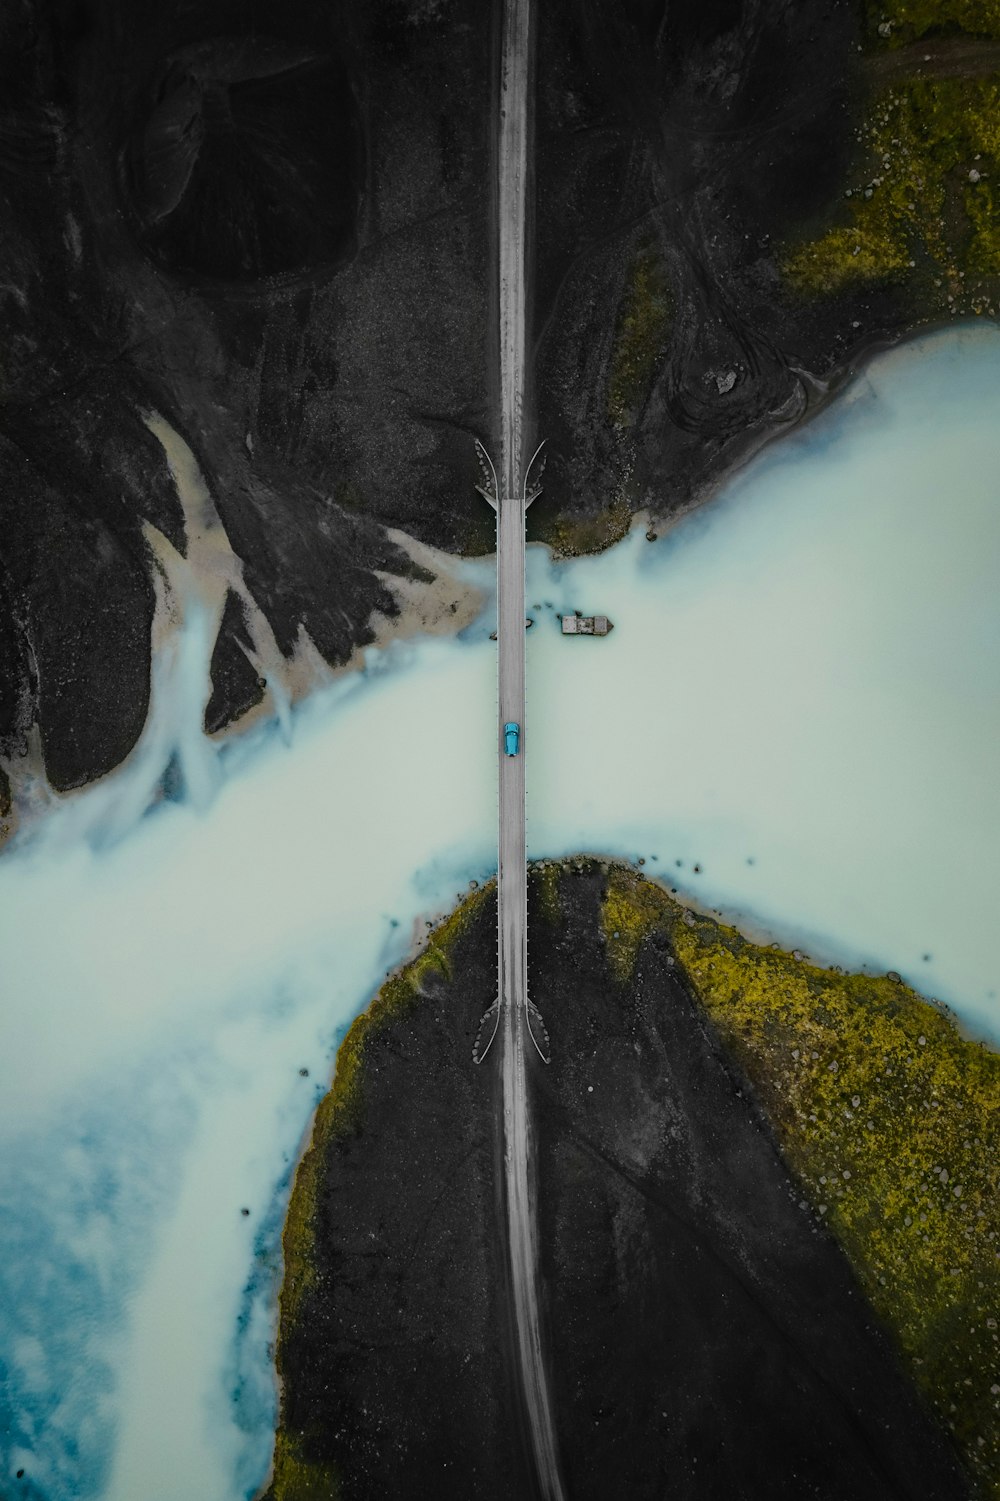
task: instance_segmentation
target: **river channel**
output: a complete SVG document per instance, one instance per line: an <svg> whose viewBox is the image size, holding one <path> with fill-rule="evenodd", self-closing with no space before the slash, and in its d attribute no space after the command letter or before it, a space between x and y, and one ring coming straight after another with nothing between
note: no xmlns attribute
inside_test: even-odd
<svg viewBox="0 0 1000 1501"><path fill-rule="evenodd" d="M435 916L496 869L495 660L492 605L458 639L420 639L369 653L364 670L319 690L300 707L220 748L200 735L211 643L196 610L157 667L162 677L145 742L119 774L53 808L0 858L3 1044L0 1054L0 1424L5 1430L0 1489L38 1501L177 1501L189 1495L227 1501L251 1495L267 1470L276 1404L271 1359L281 1220L296 1153L346 1027ZM714 500L650 544L640 529L604 556L556 564L542 547L528 551L528 843L532 859L589 851L636 859L681 895L825 963L896 970L925 994L947 1001L967 1028L996 1042L1000 1029L993 903L1000 880L1000 446L1000 331L979 324L928 336L877 359L818 418L764 452ZM557 616L576 609L609 614L615 630L603 641L563 637ZM462 565L489 595L493 563Z"/></svg>

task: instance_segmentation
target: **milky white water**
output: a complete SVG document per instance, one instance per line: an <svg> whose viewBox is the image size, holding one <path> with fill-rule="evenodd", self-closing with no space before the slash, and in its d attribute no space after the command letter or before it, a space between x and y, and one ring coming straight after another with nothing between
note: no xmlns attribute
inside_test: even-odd
<svg viewBox="0 0 1000 1501"><path fill-rule="evenodd" d="M569 852L582 846L659 858L649 869L708 903L777 927L817 957L898 970L925 993L945 998L978 1030L1000 1035L995 909L1000 877L1000 331L989 325L927 338L882 358L819 420L765 454L715 502L652 547L638 534L604 556L554 570L540 549L531 556L527 603L607 612L617 625L607 640L561 639L543 625L529 635L529 844L533 854Z"/></svg>
<svg viewBox="0 0 1000 1501"><path fill-rule="evenodd" d="M343 1028L411 944L415 925L495 867L495 652L486 618L458 641L429 640L370 656L365 673L322 690L278 727L264 727L222 752L198 736L210 640L207 617L193 604L161 661L148 734L125 771L47 814L35 840L0 857L3 1048L0 1054L0 1489L48 1501L230 1501L252 1494L268 1465L275 1402L270 1366L277 1241L290 1168ZM1000 333L989 327L949 332L886 357L821 419L756 462L725 496L652 546L637 535L604 557L552 568L543 550L530 549L528 599L536 622L529 636L529 841L535 857L583 849L646 857L648 871L827 960L896 968L982 1031L999 1032L990 919L1000 871L1000 792L994 770L1000 720L1000 428L995 419ZM553 614L571 607L609 612L617 628L608 640L562 639ZM144 813L168 763L173 797ZM493 998L469 996L473 1018Z"/></svg>

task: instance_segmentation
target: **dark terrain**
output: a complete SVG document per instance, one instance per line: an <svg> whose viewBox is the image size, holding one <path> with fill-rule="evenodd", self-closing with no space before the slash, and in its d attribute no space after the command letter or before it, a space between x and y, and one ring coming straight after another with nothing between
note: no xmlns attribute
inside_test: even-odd
<svg viewBox="0 0 1000 1501"><path fill-rule="evenodd" d="M789 1177L765 1118L683 977L665 937L642 945L631 981L620 983L609 964L600 918L605 871L590 864L553 886L532 881L531 984L553 1032L553 1063L535 1072L541 1250L547 1297L548 1349L568 1493L572 1498L653 1497L937 1501L969 1494L953 1453L912 1391L839 1249ZM374 1009L363 1044L338 1062L339 1113L321 1117L308 1177L312 1232L303 1256L304 1180L300 1174L286 1236L286 1261L301 1292L292 1311L287 1283L278 1349L284 1396L278 1454L294 1452L298 1468L278 1466L271 1497L337 1494L347 1501L416 1496L514 1498L530 1495L505 1349L503 1262L494 1197L494 1074L469 1057L480 1011L495 982L495 899L481 897L464 926L429 939L429 951L386 989L385 1010Z"/></svg>
<svg viewBox="0 0 1000 1501"><path fill-rule="evenodd" d="M4 124L0 135L5 336L0 434L3 558L0 574L0 748L15 768L32 724L39 723L47 773L56 787L74 786L115 765L135 742L147 705L153 581L141 524L149 521L183 551L183 522L161 452L140 419L157 410L192 446L245 577L286 654L303 626L332 665L372 638L371 611L396 612L394 597L374 572L411 573L410 560L385 536L384 521L457 548L473 511L471 432L485 431L487 267L489 8L451 3L446 25L434 7L299 0L264 8L223 0L193 6L128 0L36 5L24 0L4 8L0 34ZM246 707L248 683L239 671L241 610L233 600L217 655L213 728Z"/></svg>
<svg viewBox="0 0 1000 1501"><path fill-rule="evenodd" d="M290 0L282 6L207 0L198 5L142 0L11 0L0 19L0 178L5 230L0 255L5 334L0 407L0 758L16 784L35 725L51 784L71 788L116 765L134 743L147 712L154 567L142 528L151 524L183 551L184 523L162 453L141 419L155 410L191 445L254 599L287 655L302 628L334 666L372 638L371 612L397 610L384 578L413 572L386 526L452 551L491 551L492 519L474 494L473 435L491 440L490 144L495 6L482 0ZM897 337L927 313L912 288L881 280L823 296L790 292L782 268L783 241L811 232L840 193L867 87L857 49L865 18L849 0L761 3L555 0L541 8L537 43L534 427L550 443L546 491L530 515L533 530L567 552L606 545L641 507L662 518L690 506L758 443L800 417L873 341ZM221 623L207 723L216 730L254 704L262 688L246 657L243 606L233 595Z"/></svg>
<svg viewBox="0 0 1000 1501"><path fill-rule="evenodd" d="M416 573L391 528L453 553L492 551L492 519L475 494L474 436L492 443L490 218L494 0L10 0L0 14L0 282L5 334L0 369L0 821L38 742L51 786L72 789L117 766L135 743L146 717L156 576L148 528L185 552L185 518L146 414L156 411L191 445L254 602L289 656L304 630L333 667L373 638L372 614L397 612L390 581ZM849 0L548 0L539 7L535 105L532 428L549 442L545 493L529 514L532 533L566 553L607 546L643 511L655 528L707 496L727 471L820 405L870 350L950 311L964 273L960 246L940 277L915 247L915 275L874 275L811 291L788 280L788 247L822 236L842 211L858 133L878 89L921 65L945 80L991 77L998 57L980 37L966 53L952 17L917 47L877 53L870 8ZM969 1492L951 1448L920 1403L838 1246L793 1182L754 1094L694 998L663 935L648 937L627 982L609 965L600 923L601 871L587 866L554 893L532 886L531 984L553 1034L554 1063L534 1076L548 1344L565 1473L573 1501L613 1497L951 1501ZM285 1296L278 1357L284 1387L273 1500L530 1496L506 1339L505 1260L498 1239L494 1072L470 1062L477 1024L495 989L495 906L486 898L451 944L410 970L400 1003L373 1026L333 1127L317 1130L311 1203L293 1210L285 1241L298 1301ZM219 731L259 701L263 686L247 656L244 604L229 592L213 653L206 728ZM978 142L964 138L948 168L952 207ZM946 99L927 150L939 155L952 123Z"/></svg>

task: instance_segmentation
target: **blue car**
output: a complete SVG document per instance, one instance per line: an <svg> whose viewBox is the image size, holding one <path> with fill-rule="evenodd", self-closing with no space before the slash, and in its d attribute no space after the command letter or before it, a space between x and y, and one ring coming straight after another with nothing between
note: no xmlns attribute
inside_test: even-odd
<svg viewBox="0 0 1000 1501"><path fill-rule="evenodd" d="M519 724L515 722L511 722L504 725L504 732L505 748L507 756L514 756L518 754L520 729Z"/></svg>

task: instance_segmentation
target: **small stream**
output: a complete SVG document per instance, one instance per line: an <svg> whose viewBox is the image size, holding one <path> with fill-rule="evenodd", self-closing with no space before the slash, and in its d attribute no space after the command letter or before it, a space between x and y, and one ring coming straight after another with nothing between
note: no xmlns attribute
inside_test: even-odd
<svg viewBox="0 0 1000 1501"><path fill-rule="evenodd" d="M252 1494L268 1466L276 1403L270 1360L281 1218L296 1152L346 1026L434 915L495 869L495 652L488 613L456 640L424 639L370 653L364 671L319 690L300 707L220 748L199 735L211 642L203 615L190 608L157 668L161 676L145 741L121 773L49 810L33 835L0 856L4 1045L0 1058L0 1449L0 1489L13 1497L232 1501ZM555 566L542 548L529 549L528 839L534 858L587 850L638 858L681 893L826 962L897 970L982 1035L1000 1036L992 899L1000 883L1000 425L996 421L1000 331L980 324L927 337L881 358L817 420L761 456L714 502L650 545L639 531L605 556ZM616 628L607 640L563 639L555 615L571 608L609 613ZM466 565L469 578L489 584L491 563ZM476 1019L492 997L473 996L468 1007Z"/></svg>

